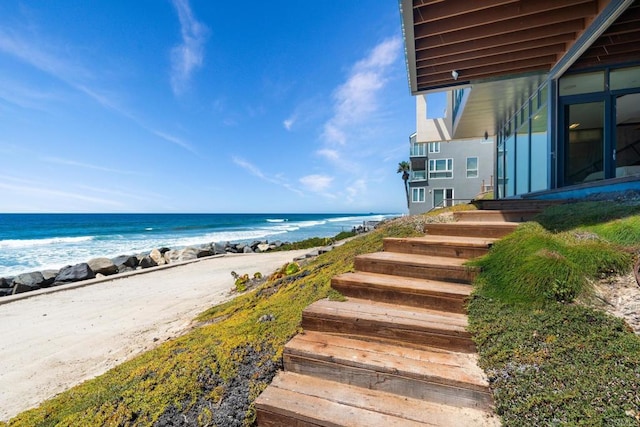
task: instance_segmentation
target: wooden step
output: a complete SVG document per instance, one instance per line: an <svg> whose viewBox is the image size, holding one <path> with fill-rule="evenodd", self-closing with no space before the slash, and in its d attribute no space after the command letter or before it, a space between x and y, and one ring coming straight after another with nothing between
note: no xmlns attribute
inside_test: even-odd
<svg viewBox="0 0 640 427"><path fill-rule="evenodd" d="M491 238L468 237L462 236L424 236L426 237L403 238L385 238L383 242L384 246L384 251L446 257L473 258L484 255L490 247L497 239Z"/></svg>
<svg viewBox="0 0 640 427"><path fill-rule="evenodd" d="M510 210L475 210L454 212L453 215L457 221L468 221L507 222L525 222L531 220L543 210L537 209L512 209Z"/></svg>
<svg viewBox="0 0 640 427"><path fill-rule="evenodd" d="M546 200L524 199L493 199L491 200L476 200L472 202L478 209L487 210L519 209L538 209L543 210L551 206L565 203L565 200Z"/></svg>
<svg viewBox="0 0 640 427"><path fill-rule="evenodd" d="M390 252L376 252L378 253L365 254L357 256L354 261L354 268L358 271L401 276L444 281L463 283L471 283L479 271L477 267L468 267L463 265L466 260L461 258L441 257Z"/></svg>
<svg viewBox="0 0 640 427"><path fill-rule="evenodd" d="M475 409L454 407L408 398L390 393L341 384L317 378L281 372L274 379L272 383L255 401L258 425L262 427L311 427L378 427L401 426L407 427L430 426L448 426L455 425L461 427L492 427L500 425L499 419L490 413Z"/></svg>
<svg viewBox="0 0 640 427"><path fill-rule="evenodd" d="M473 288L466 284L462 284L373 273L361 272L356 272L339 275L332 278L332 287L347 297L375 300L381 302L446 311L457 313L465 313L466 302Z"/></svg>
<svg viewBox="0 0 640 427"><path fill-rule="evenodd" d="M283 354L285 371L318 377L324 379L365 388L384 391L404 396L453 406L486 409L491 409L492 400L488 382L483 372L477 365L477 357L473 354L407 348L381 343L352 339L325 333L309 332L294 337L286 346Z"/></svg>
<svg viewBox="0 0 640 427"><path fill-rule="evenodd" d="M472 237L497 238L501 238L512 232L520 224L516 222L476 222L466 221L464 222L438 223L425 224L424 231L429 235L463 236Z"/></svg>
<svg viewBox="0 0 640 427"><path fill-rule="evenodd" d="M402 306L352 298L343 302L339 301L321 300L310 305L302 313L302 328L306 330L332 333L365 340L391 343L418 348L438 348L462 352L475 352L475 346L467 329L467 319L465 315L421 308Z"/></svg>

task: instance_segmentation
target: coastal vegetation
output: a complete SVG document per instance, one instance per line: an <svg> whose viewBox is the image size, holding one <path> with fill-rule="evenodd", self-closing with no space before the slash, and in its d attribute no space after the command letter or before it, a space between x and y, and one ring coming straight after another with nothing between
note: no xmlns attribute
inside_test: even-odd
<svg viewBox="0 0 640 427"><path fill-rule="evenodd" d="M512 235L495 244L488 255L472 263L483 267L469 306L470 327L475 336L481 363L491 381L496 408L505 425L637 425L640 418L640 339L620 320L591 307L592 283L605 276L630 271L640 243L640 205L601 203L572 204L548 209L534 221L522 225ZM104 425L165 425L170 424L250 426L255 418L252 403L281 366L283 346L298 331L303 308L319 298L342 298L329 287L332 276L352 270L355 255L381 250L383 237L420 236L421 223L443 220L434 216L447 210L441 210L428 216L408 217L389 222L295 268L288 264L254 289L201 314L191 332L165 343L12 419L9 426Z"/></svg>

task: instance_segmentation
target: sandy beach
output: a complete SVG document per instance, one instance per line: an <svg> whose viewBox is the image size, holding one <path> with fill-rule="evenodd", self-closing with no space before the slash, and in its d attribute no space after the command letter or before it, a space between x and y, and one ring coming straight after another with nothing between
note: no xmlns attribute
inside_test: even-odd
<svg viewBox="0 0 640 427"><path fill-rule="evenodd" d="M234 282L229 272L270 274L283 264L310 250L258 254L234 255L201 260L167 268L160 268L79 287L52 292L42 291L24 298L0 304L0 317L3 327L0 351L2 366L0 373L0 420L4 421L81 382L101 374L128 359L184 332L197 314L234 296L230 292Z"/></svg>

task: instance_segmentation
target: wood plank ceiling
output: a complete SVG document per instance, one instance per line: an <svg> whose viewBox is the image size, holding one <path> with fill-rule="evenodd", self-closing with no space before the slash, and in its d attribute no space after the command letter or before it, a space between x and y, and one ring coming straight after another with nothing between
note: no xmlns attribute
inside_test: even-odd
<svg viewBox="0 0 640 427"><path fill-rule="evenodd" d="M548 72L598 14L606 2L595 0L487 0L477 1L455 0L413 0L413 26L415 42L417 91L435 89L476 80L518 75L523 73ZM459 74L456 82L451 75L454 69Z"/></svg>
<svg viewBox="0 0 640 427"><path fill-rule="evenodd" d="M584 52L581 56L572 66L570 70L577 70L592 67L615 64L640 59L640 0L636 0L632 5L628 7L614 23L608 28L588 50Z"/></svg>

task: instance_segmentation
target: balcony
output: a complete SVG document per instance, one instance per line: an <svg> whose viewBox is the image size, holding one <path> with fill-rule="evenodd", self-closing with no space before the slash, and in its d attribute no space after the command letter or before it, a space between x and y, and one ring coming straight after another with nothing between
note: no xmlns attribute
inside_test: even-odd
<svg viewBox="0 0 640 427"><path fill-rule="evenodd" d="M410 181L413 182L426 181L427 177L426 170L416 170L418 171L413 171L411 172Z"/></svg>
<svg viewBox="0 0 640 427"><path fill-rule="evenodd" d="M413 143L415 144L411 144L410 151L410 157L426 157L427 155L426 144L424 143Z"/></svg>

